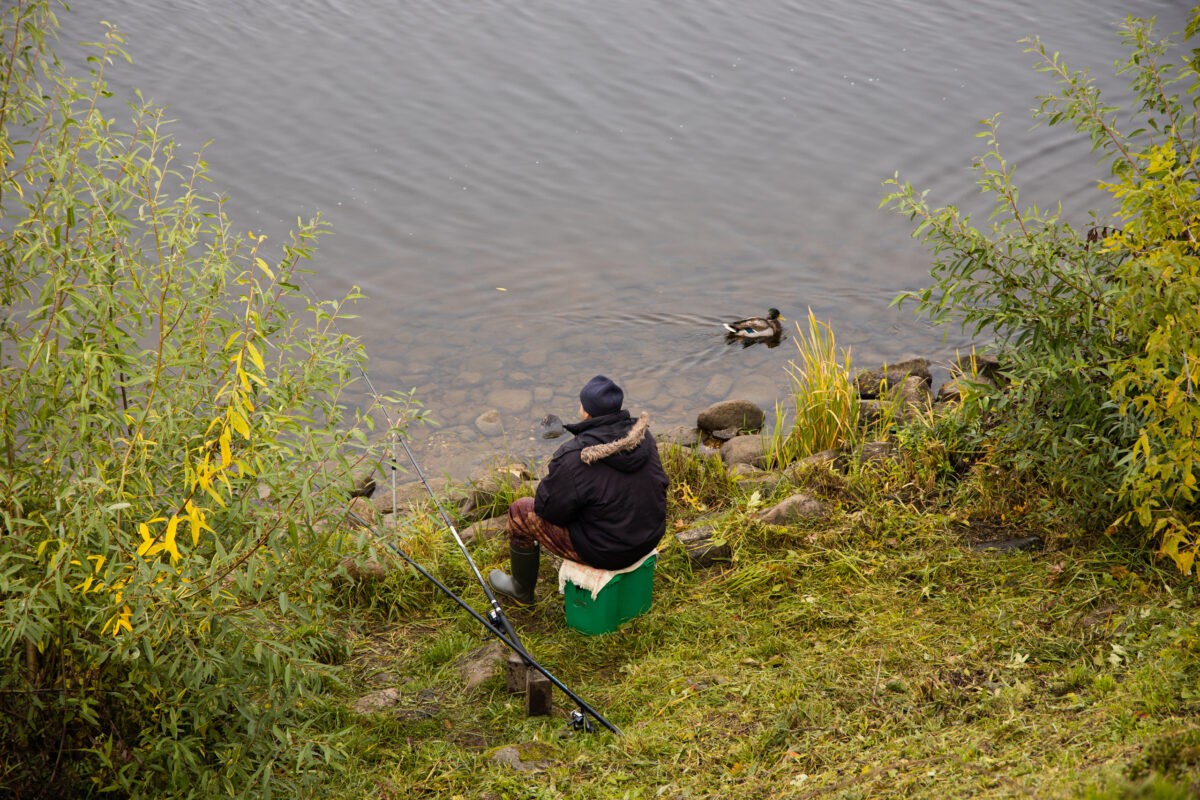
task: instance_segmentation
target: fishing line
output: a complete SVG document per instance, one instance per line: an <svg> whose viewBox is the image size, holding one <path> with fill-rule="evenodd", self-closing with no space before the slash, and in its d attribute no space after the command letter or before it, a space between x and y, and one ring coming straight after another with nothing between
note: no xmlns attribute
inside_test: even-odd
<svg viewBox="0 0 1200 800"><path fill-rule="evenodd" d="M388 425L392 448L392 456L389 462L394 519L396 512L396 490L397 471L400 463L396 453L396 443L400 444L417 475L421 484L432 500L442 520L449 529L491 606L491 610L485 615L481 614L419 564L373 525L351 510L347 515L374 534L376 538L398 555L409 565L478 621L525 662L526 666L535 669L580 707L571 714L571 724L575 729L592 730L585 715L589 715L611 732L623 736L620 730L594 709L533 658L524 647L493 592L476 565L459 533L432 489L419 464L389 412L372 380L361 364L356 361L355 365L366 383L375 406L384 416ZM317 294L302 276L296 275L312 295ZM330 318L330 325L341 333L335 321Z"/></svg>

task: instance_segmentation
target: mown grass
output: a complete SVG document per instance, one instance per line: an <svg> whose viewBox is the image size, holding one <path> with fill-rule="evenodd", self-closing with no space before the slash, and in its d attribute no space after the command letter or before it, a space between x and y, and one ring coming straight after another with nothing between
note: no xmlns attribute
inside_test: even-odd
<svg viewBox="0 0 1200 800"><path fill-rule="evenodd" d="M702 517L720 530L735 552L731 563L697 570L671 535L663 541L652 610L607 636L588 637L566 626L550 563L544 563L538 605L508 612L525 645L551 672L622 729L624 736L569 731L565 723L573 704L558 692L554 717L525 717L522 698L506 693L503 671L470 692L464 691L455 661L483 644L481 626L416 576L401 569L370 597L347 595L350 681L341 693L326 698L331 730L348 724L347 757L329 797L576 798L1185 797L1200 791L1200 635L1194 582L1147 562L1140 548L1109 539L1072 544L1010 502L1013 518L998 519L996 494L986 496L986 521L979 494L913 478L912 466L838 475L816 470L757 497L733 482L717 497L713 466L677 454L666 459L676 484L671 513L671 530ZM482 610L484 595L436 525L411 526L408 546L433 560L449 584ZM751 510L799 489L821 496L835 509L828 519L813 524L775 528L756 521ZM969 545L972 520L1016 536L1034 530L1051 543L1045 552L975 551ZM345 707L355 697L385 686L400 687L400 704L377 714L358 716ZM488 541L472 552L482 570L503 563L504 543ZM525 772L494 757L511 744L533 768Z"/></svg>

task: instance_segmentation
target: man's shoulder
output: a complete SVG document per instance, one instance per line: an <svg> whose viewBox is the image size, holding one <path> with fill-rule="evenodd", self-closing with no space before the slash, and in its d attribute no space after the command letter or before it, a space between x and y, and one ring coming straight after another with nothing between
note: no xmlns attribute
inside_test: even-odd
<svg viewBox="0 0 1200 800"><path fill-rule="evenodd" d="M583 449L583 444L577 436L559 446L552 456L551 461L559 461L570 456L572 454L576 454Z"/></svg>

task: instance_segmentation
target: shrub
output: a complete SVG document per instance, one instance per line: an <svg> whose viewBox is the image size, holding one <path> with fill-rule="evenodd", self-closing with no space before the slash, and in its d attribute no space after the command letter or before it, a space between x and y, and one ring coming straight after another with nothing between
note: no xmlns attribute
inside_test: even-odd
<svg viewBox="0 0 1200 800"><path fill-rule="evenodd" d="M1000 154L996 118L984 122L989 151L975 163L980 189L995 198L991 227L983 232L954 207L933 208L909 185L893 177L885 204L915 220L915 232L935 253L934 286L896 298L913 301L938 324L957 322L971 333L991 335L1012 380L1003 390L980 393L975 400L991 446L990 461L1047 484L1105 528L1111 521L1134 524L1156 536L1159 554L1173 558L1183 572L1190 572L1200 536L1196 518L1196 443L1200 416L1193 389L1199 383L1200 279L1196 249L1200 139L1195 108L1200 62L1194 56L1167 62L1173 41L1153 39L1153 21L1128 18L1121 31L1130 55L1117 71L1128 78L1137 101L1128 134L1118 128L1118 109L1104 104L1087 72L1070 70L1037 39L1027 40L1041 70L1055 76L1061 92L1044 96L1036 116L1050 125L1072 125L1107 159L1113 178L1101 187L1117 199L1120 228L1100 224L1096 216L1081 229L1060 218L1062 211L1021 205L1012 167ZM1192 38L1200 22L1200 10L1194 10L1184 39Z"/></svg>
<svg viewBox="0 0 1200 800"><path fill-rule="evenodd" d="M0 784L6 794L79 796L100 792L132 797L299 794L320 780L337 749L313 731L314 717L304 697L327 683L329 643L324 631L326 585L343 541L337 523L348 450L366 443L359 419L346 413L338 398L363 357L358 343L335 326L356 293L338 302L313 300L298 288L298 270L322 228L319 220L302 223L270 262L264 236L235 234L219 200L201 194L205 164L179 160L160 109L136 102L127 131L101 112L109 96L103 70L124 52L113 28L89 59L92 74L84 81L66 74L50 47L56 22L47 2L33 1L4 10L0 27L0 294L5 309L0 334L0 659L0 752L6 766Z"/></svg>

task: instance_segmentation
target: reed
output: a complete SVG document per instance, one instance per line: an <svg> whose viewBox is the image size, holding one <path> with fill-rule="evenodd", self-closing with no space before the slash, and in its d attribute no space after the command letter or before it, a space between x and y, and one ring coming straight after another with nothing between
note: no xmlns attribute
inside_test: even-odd
<svg viewBox="0 0 1200 800"><path fill-rule="evenodd" d="M792 384L791 398L796 412L789 426L784 409L777 404L775 413L776 423L768 437L764 450L767 454L768 467L776 468L822 451L854 444L858 438L859 400L851 380L851 357L848 349L839 351L832 328L826 323L818 321L810 309L807 316L807 331L797 323L795 341L798 356L787 365Z"/></svg>

